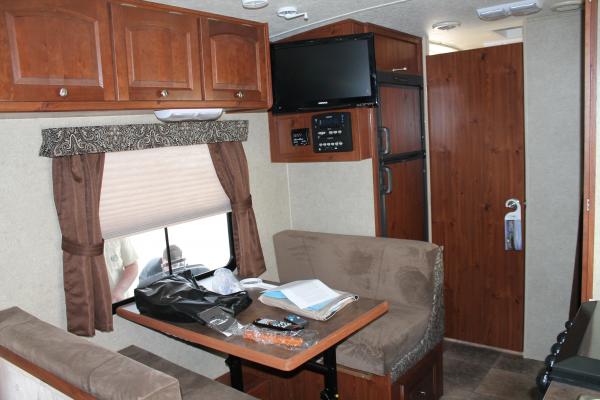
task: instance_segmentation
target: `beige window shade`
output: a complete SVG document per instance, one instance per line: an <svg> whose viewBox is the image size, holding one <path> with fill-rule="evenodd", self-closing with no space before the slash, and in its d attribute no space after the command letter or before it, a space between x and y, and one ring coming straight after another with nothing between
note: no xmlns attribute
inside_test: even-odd
<svg viewBox="0 0 600 400"><path fill-rule="evenodd" d="M123 236L230 211L230 202L221 185L215 172L207 145L169 147L134 151L106 153L100 205L100 219L103 237L106 239Z"/></svg>

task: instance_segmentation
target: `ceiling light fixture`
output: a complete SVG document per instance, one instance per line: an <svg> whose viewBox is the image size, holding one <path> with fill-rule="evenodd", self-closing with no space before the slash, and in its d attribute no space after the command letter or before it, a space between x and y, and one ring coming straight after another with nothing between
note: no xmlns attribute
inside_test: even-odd
<svg viewBox="0 0 600 400"><path fill-rule="evenodd" d="M477 9L477 13L480 19L487 21L493 21L508 17L509 16L523 16L533 14L542 10L542 0L524 0L511 3L507 3L494 6L481 8Z"/></svg>
<svg viewBox="0 0 600 400"><path fill-rule="evenodd" d="M304 20L308 20L308 14L307 12L301 13L299 13L296 7L292 6L288 6L286 7L282 7L277 10L277 15L288 20L294 19L300 17L304 17Z"/></svg>
<svg viewBox="0 0 600 400"><path fill-rule="evenodd" d="M457 21L442 21L440 22L435 23L432 25L432 29L442 31L448 31L456 28L460 26L461 26L461 22Z"/></svg>
<svg viewBox="0 0 600 400"><path fill-rule="evenodd" d="M578 0L567 0L569 1L565 1L557 3L551 6L552 11L559 12L566 12L580 10L582 7L582 1Z"/></svg>
<svg viewBox="0 0 600 400"><path fill-rule="evenodd" d="M243 8L250 9L259 9L267 6L268 4L268 0L242 0L242 4Z"/></svg>

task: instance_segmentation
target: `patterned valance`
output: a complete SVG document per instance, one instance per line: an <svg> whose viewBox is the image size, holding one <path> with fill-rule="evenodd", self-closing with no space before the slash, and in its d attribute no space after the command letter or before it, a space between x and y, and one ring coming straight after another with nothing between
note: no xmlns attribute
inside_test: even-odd
<svg viewBox="0 0 600 400"><path fill-rule="evenodd" d="M224 121L197 121L147 124L52 128L42 130L43 140L39 155L52 158L80 154L99 153L145 149L172 146L180 146L235 141L246 141L248 136L248 120L226 120Z"/></svg>

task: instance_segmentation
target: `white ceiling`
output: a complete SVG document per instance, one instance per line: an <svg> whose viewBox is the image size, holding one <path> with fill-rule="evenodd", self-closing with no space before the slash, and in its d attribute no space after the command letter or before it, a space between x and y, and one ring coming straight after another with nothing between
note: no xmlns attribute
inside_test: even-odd
<svg viewBox="0 0 600 400"><path fill-rule="evenodd" d="M242 9L241 0L153 0L157 2L263 22L268 22L272 41L340 19L351 18L361 21L374 23L423 37L429 37L431 41L446 44L462 50L483 47L484 43L506 39L501 35L494 30L523 26L524 18L510 17L496 22L485 22L478 19L476 12L477 8L510 2L510 0L339 0L270 0L267 7L256 10ZM277 16L276 12L279 7L295 5L299 12L308 12L309 20L305 21L301 18L287 21ZM432 31L431 24L446 20L459 20L462 24L459 28L446 32ZM528 18L540 18L556 15L549 7L562 0L543 0L543 11Z"/></svg>

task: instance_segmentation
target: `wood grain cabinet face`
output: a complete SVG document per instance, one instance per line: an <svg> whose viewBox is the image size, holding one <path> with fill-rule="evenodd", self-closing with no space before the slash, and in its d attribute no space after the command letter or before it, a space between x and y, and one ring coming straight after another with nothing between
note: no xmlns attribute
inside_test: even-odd
<svg viewBox="0 0 600 400"><path fill-rule="evenodd" d="M25 1L0 2L0 101L98 101L114 99L114 83L112 75L112 62L108 23L108 10L104 1L59 0L29 0Z"/></svg>
<svg viewBox="0 0 600 400"><path fill-rule="evenodd" d="M389 71L414 75L422 75L422 46L420 38L371 24L367 24L366 30L375 34L374 40L375 44L375 53L377 70L384 71Z"/></svg>
<svg viewBox="0 0 600 400"><path fill-rule="evenodd" d="M246 25L204 16L201 20L201 38L203 49L203 75L206 100L234 100L239 102L250 101L267 101L270 97L269 75L270 75L267 49L268 43L266 27L257 25Z"/></svg>
<svg viewBox="0 0 600 400"><path fill-rule="evenodd" d="M418 54L417 45L411 42L407 42L381 35L375 35L375 49L377 69L387 71L399 72L416 75L420 74L418 63Z"/></svg>
<svg viewBox="0 0 600 400"><path fill-rule="evenodd" d="M118 4L111 4L114 47L116 64L118 95L119 100L202 100L199 37L197 17L193 15L185 15L180 13L146 9L141 7Z"/></svg>
<svg viewBox="0 0 600 400"><path fill-rule="evenodd" d="M358 22L353 20L345 20L327 25L294 35L278 41L278 43L282 43L301 40L306 40L339 36L363 33L364 31L364 24Z"/></svg>
<svg viewBox="0 0 600 400"><path fill-rule="evenodd" d="M389 169L385 175L386 184L390 189L390 193L384 196L387 226L385 236L393 238L427 241L425 230L426 216L426 205L424 181L424 159L417 159L404 162L389 164L385 167Z"/></svg>

